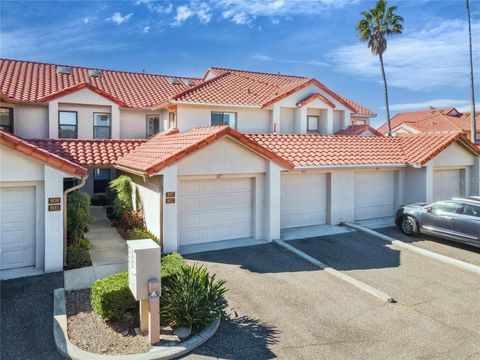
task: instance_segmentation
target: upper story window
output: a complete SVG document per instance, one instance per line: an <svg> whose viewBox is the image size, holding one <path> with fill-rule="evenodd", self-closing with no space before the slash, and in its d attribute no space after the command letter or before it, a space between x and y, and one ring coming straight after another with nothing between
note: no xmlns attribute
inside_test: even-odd
<svg viewBox="0 0 480 360"><path fill-rule="evenodd" d="M78 125L77 118L78 120L78 115L76 111L59 111L59 130L58 134L59 138L78 138Z"/></svg>
<svg viewBox="0 0 480 360"><path fill-rule="evenodd" d="M5 107L0 107L0 129L13 134L14 130L13 117L13 108Z"/></svg>
<svg viewBox="0 0 480 360"><path fill-rule="evenodd" d="M149 138L154 135L160 132L160 116L158 115L147 115L146 120L147 121L146 128L146 134L147 138Z"/></svg>
<svg viewBox="0 0 480 360"><path fill-rule="evenodd" d="M111 137L111 114L107 113L94 113L94 117L93 132L94 139L110 139Z"/></svg>
<svg viewBox="0 0 480 360"><path fill-rule="evenodd" d="M176 113L174 112L169 112L169 119L168 128L171 129L176 127Z"/></svg>
<svg viewBox="0 0 480 360"><path fill-rule="evenodd" d="M318 132L319 130L319 116L313 116L309 115L308 117L307 115L307 131L310 132Z"/></svg>
<svg viewBox="0 0 480 360"><path fill-rule="evenodd" d="M352 124L355 125L365 125L367 124L367 120L363 119L356 119L352 121Z"/></svg>
<svg viewBox="0 0 480 360"><path fill-rule="evenodd" d="M236 113L228 112L212 112L211 115L211 125L214 126L223 125L227 125L231 127L232 128L236 129L237 125L237 115Z"/></svg>

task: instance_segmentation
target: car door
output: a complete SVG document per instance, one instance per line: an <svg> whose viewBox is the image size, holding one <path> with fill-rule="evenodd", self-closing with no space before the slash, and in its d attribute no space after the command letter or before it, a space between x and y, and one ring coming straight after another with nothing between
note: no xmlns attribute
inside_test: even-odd
<svg viewBox="0 0 480 360"><path fill-rule="evenodd" d="M428 207L427 206L421 216L422 220L421 223L422 231L442 235L452 236L453 234L454 219L461 207L460 203L456 201L444 201L435 203Z"/></svg>
<svg viewBox="0 0 480 360"><path fill-rule="evenodd" d="M454 217L453 230L457 235L462 237L465 242L473 242L474 245L480 245L480 206L468 203L462 203L460 210L456 216Z"/></svg>

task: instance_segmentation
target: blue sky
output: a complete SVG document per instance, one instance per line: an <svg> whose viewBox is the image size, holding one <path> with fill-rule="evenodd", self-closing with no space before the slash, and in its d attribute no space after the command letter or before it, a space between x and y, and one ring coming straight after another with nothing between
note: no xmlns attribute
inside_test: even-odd
<svg viewBox="0 0 480 360"><path fill-rule="evenodd" d="M344 0L292 1L284 0L149 1L145 0L96 2L92 1L1 1L0 57L111 69L201 77L208 66L226 67L315 77L333 89L378 113L375 126L385 119L382 86L378 61L357 38L355 28L360 12L371 7L374 1ZM429 106L454 106L467 111L469 102L468 54L465 1L461 0L441 1L440 0L389 1L398 7L398 13L405 18L404 34L391 39L385 58L392 112L411 110ZM480 0L471 0L477 103L480 97Z"/></svg>

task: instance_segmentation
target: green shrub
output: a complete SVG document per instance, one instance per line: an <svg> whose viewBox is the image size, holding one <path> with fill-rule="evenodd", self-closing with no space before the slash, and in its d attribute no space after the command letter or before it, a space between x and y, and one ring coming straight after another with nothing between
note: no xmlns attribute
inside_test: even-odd
<svg viewBox="0 0 480 360"><path fill-rule="evenodd" d="M134 311L136 308L137 304L128 286L128 272L122 272L106 278L97 280L93 283L91 294L91 304L95 313L108 320L119 320L123 318L126 313Z"/></svg>
<svg viewBox="0 0 480 360"><path fill-rule="evenodd" d="M151 239L155 241L156 242L158 242L158 240L155 236L147 230L143 228L134 228L129 230L128 230L125 236L126 241L127 240L144 239Z"/></svg>
<svg viewBox="0 0 480 360"><path fill-rule="evenodd" d="M70 244L76 244L82 239L88 225L93 220L90 214L89 208L90 204L90 196L86 193L78 190L68 194L67 217L67 238Z"/></svg>
<svg viewBox="0 0 480 360"><path fill-rule="evenodd" d="M205 267L196 265L190 267L182 267L179 273L170 277L168 284L164 284L162 289L161 306L161 315L174 327L186 327L191 329L195 332L200 330L211 322L215 318L221 316L223 310L227 305L224 295L227 290L225 286L225 281L221 280L217 280L215 275L210 275Z"/></svg>
<svg viewBox="0 0 480 360"><path fill-rule="evenodd" d="M72 269L79 268L92 265L91 260L89 249L90 250L92 246L89 240L85 239L81 239L78 243L70 244L72 245L67 246L67 269Z"/></svg>
<svg viewBox="0 0 480 360"><path fill-rule="evenodd" d="M113 203L114 208L113 212L114 216L118 218L125 212L133 210L132 195L132 182L131 178L125 175L122 175L117 178L111 181L109 184L110 189L115 193Z"/></svg>
<svg viewBox="0 0 480 360"><path fill-rule="evenodd" d="M189 266L181 255L177 253L173 253L169 254L163 256L161 260L161 273L162 281L166 280L173 275L178 274L182 268Z"/></svg>

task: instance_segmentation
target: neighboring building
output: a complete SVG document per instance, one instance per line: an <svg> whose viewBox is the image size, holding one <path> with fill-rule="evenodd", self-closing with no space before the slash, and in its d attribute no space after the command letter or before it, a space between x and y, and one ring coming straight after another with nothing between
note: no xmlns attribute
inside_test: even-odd
<svg viewBox="0 0 480 360"><path fill-rule="evenodd" d="M480 150L460 133L417 134L391 138L383 136L368 125L372 112L332 91L316 80L302 77L214 68L210 68L202 78L184 78L81 68L3 59L0 63L1 92L0 171L2 269L31 266L50 271L62 270L65 193L75 184L94 195L103 194L110 179L121 173L129 173L135 184L135 204L143 212L147 228L163 242L163 251L170 252L208 242L231 240L240 242L277 240L288 229L392 216L399 204L480 193ZM60 200L59 207L50 208L49 199ZM18 214L27 214L17 221Z"/></svg>
<svg viewBox="0 0 480 360"><path fill-rule="evenodd" d="M471 128L471 113L468 112L462 113L454 108L449 108L439 109L431 108L431 109L409 112L403 112L396 115L391 119L392 135L412 134L426 132L464 132L470 140ZM476 125L477 131L476 135L477 143L480 143L480 111L476 115ZM386 123L377 129L383 134L387 134L388 130Z"/></svg>

